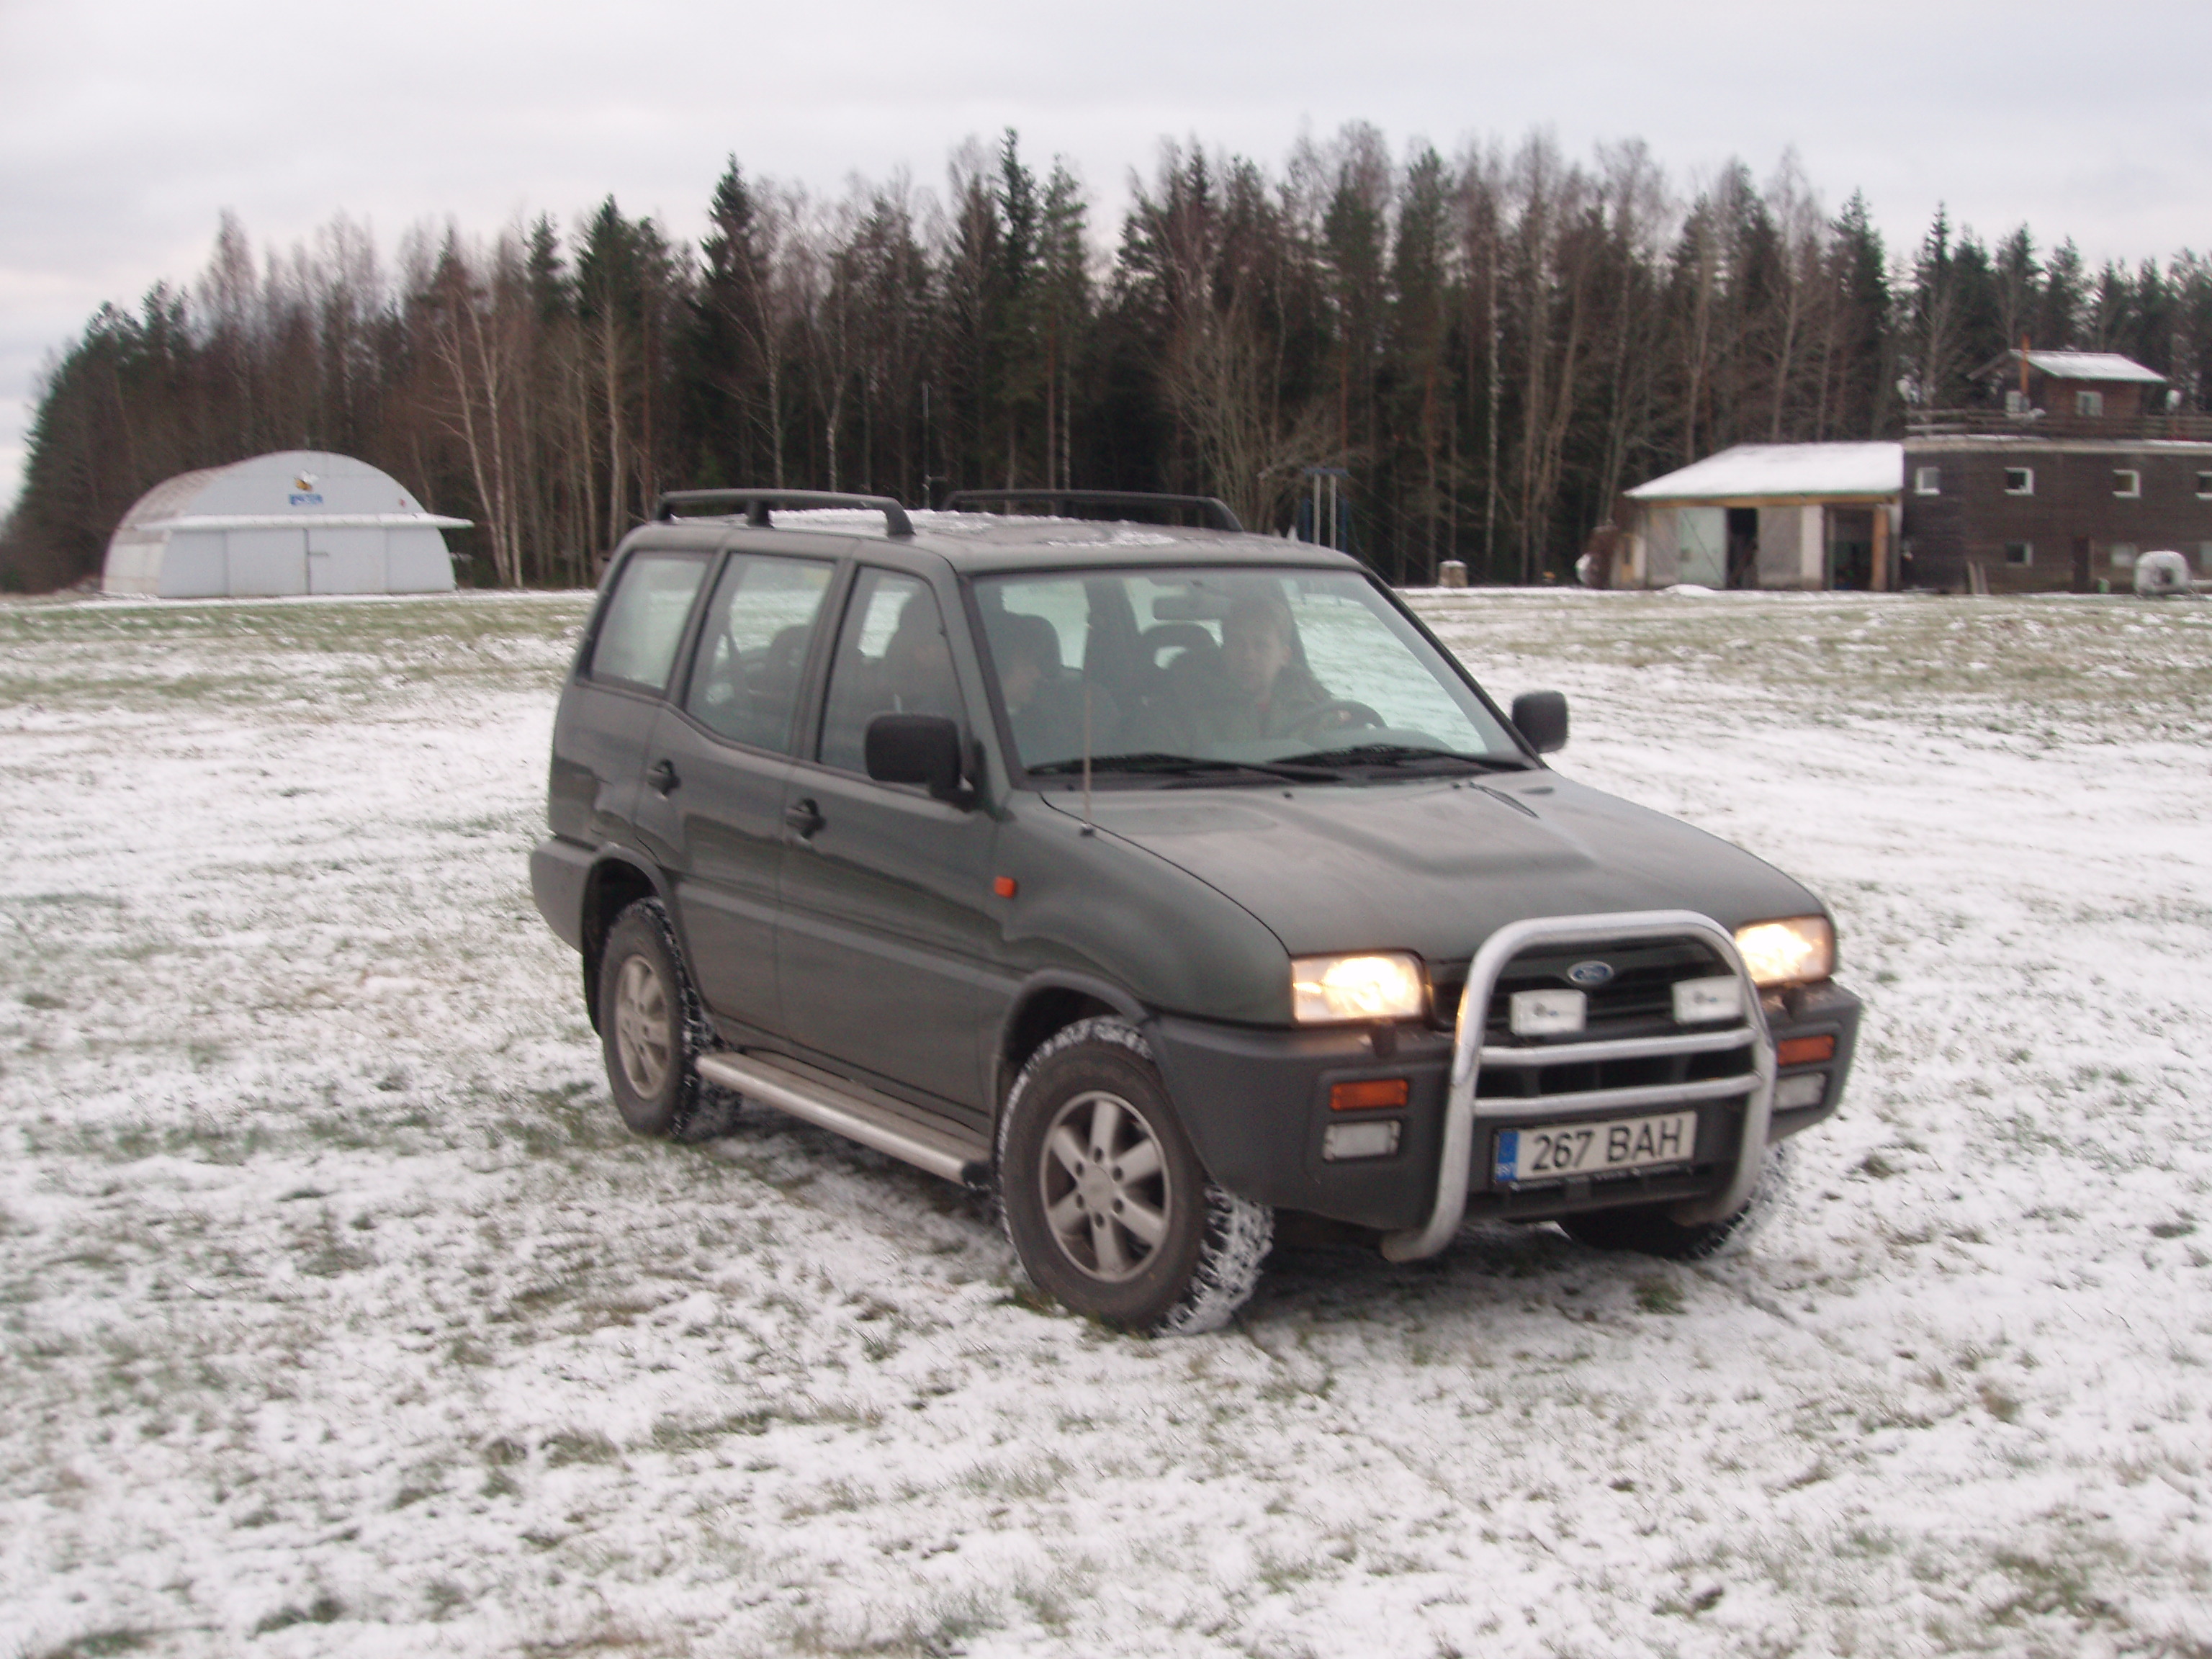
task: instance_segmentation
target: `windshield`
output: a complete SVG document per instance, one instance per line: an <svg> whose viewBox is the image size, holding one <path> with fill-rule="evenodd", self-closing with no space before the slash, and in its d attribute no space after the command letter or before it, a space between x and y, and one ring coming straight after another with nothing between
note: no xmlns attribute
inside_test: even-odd
<svg viewBox="0 0 2212 1659"><path fill-rule="evenodd" d="M1363 577L1350 572L1187 568L985 578L975 584L1000 701L1023 766L1032 774L1075 775L1087 750L1095 777L1321 780L1360 773L1517 768L1526 763L1514 739L1437 653Z"/></svg>

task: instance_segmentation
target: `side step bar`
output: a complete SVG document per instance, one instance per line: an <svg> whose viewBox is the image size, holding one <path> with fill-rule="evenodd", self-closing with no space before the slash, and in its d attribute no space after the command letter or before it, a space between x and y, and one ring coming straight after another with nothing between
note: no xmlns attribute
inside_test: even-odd
<svg viewBox="0 0 2212 1659"><path fill-rule="evenodd" d="M977 1189L989 1185L990 1149L981 1137L963 1133L956 1127L922 1123L884 1098L747 1054L721 1050L700 1055L696 1066L701 1078L963 1186Z"/></svg>

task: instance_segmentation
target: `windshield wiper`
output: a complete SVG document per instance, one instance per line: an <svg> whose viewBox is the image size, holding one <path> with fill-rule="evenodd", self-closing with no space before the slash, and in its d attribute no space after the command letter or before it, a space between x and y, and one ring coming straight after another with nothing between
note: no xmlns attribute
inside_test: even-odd
<svg viewBox="0 0 2212 1659"><path fill-rule="evenodd" d="M1301 755L1295 758L1302 763L1338 766L1349 765L1407 766L1450 762L1485 771L1526 769L1526 763L1519 758L1473 754L1431 747L1382 743L1351 745Z"/></svg>
<svg viewBox="0 0 2212 1659"><path fill-rule="evenodd" d="M1113 774L1149 775L1173 778L1218 780L1233 774L1248 774L1259 777L1302 782L1334 781L1339 774L1325 766L1206 758L1157 751L1145 751L1091 757L1091 768L1094 775ZM1032 775L1079 776L1085 765L1078 757L1025 768Z"/></svg>

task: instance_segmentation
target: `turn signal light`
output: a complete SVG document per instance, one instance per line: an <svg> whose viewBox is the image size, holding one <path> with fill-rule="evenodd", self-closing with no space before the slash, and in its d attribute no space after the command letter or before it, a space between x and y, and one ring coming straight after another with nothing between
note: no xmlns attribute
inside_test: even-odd
<svg viewBox="0 0 2212 1659"><path fill-rule="evenodd" d="M1328 1102L1332 1111L1340 1111L1404 1107L1409 1100L1409 1079L1399 1078L1340 1083L1332 1085Z"/></svg>
<svg viewBox="0 0 2212 1659"><path fill-rule="evenodd" d="M1787 1039L1778 1044L1777 1062L1778 1066L1787 1066L1827 1061L1834 1058L1837 1040L1833 1033Z"/></svg>

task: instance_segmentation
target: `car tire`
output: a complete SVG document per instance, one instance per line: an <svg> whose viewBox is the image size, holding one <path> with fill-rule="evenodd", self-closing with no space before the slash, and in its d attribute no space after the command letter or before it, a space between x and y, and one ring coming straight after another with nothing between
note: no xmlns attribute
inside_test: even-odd
<svg viewBox="0 0 2212 1659"><path fill-rule="evenodd" d="M1670 1206L1643 1206L1590 1212L1563 1218L1559 1224L1575 1241L1593 1249L1640 1254L1667 1260L1686 1261L1705 1261L1744 1243L1788 1199L1791 1156L1786 1142L1769 1148L1758 1179L1746 1204L1730 1215L1710 1222L1686 1224L1672 1220L1668 1212Z"/></svg>
<svg viewBox="0 0 2212 1659"><path fill-rule="evenodd" d="M1144 1036L1118 1018L1093 1018L1062 1029L1034 1053L1018 1075L1002 1112L996 1145L1002 1224L1031 1283L1073 1310L1121 1329L1152 1334L1190 1334L1225 1324L1255 1289L1273 1237L1273 1211L1211 1182L1174 1114Z"/></svg>
<svg viewBox="0 0 2212 1659"><path fill-rule="evenodd" d="M609 931L599 963L599 1002L603 1051L611 1092L625 1124L635 1133L652 1138L685 1138L702 1115L703 1090L694 1062L708 1044L705 1022L680 957L667 913L657 899L641 899L624 908Z"/></svg>

